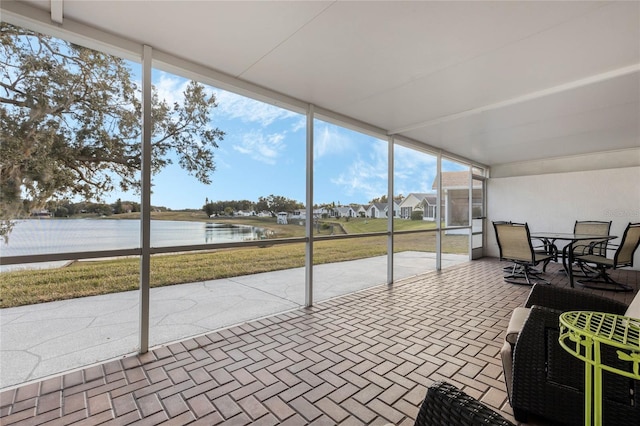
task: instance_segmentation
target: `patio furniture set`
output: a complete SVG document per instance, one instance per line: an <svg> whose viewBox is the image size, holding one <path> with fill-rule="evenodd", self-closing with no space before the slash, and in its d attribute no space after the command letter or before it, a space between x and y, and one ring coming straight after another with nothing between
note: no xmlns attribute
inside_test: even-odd
<svg viewBox="0 0 640 426"><path fill-rule="evenodd" d="M513 263L506 269L505 282L534 285L524 307L517 307L512 314L501 353L507 393L517 421L526 421L531 414L560 424L576 425L583 424L640 425L640 319L640 295L628 306L608 298L572 289L552 287L543 276L550 261L562 261L563 269L569 279L570 287L574 287L574 276L580 277L576 282L585 287L613 291L633 291L632 287L612 279L609 270L632 265L634 254L640 243L640 223L628 223L618 245L610 242L618 237L610 234L611 221L576 221L573 233L530 232L528 225L509 222L493 222L500 251L500 259ZM556 245L556 241L567 241L561 252Z"/></svg>
<svg viewBox="0 0 640 426"><path fill-rule="evenodd" d="M509 401L517 421L541 420L546 424L640 426L640 319L640 291L628 306L615 300L574 289L534 284L524 306L513 311L505 336L504 344L500 352ZM446 382L435 382L428 390L415 422L416 426L479 425L514 426L511 422L473 398Z"/></svg>
<svg viewBox="0 0 640 426"><path fill-rule="evenodd" d="M577 282L585 287L611 291L629 291L633 290L629 285L617 282L610 277L607 270L633 266L634 254L640 243L640 223L628 223L619 244L610 243L618 236L610 235L611 222L595 221L576 221L573 233L531 232L527 223L493 222L501 260L510 261L511 265L505 269L505 281L516 284L532 285L537 282L549 283L542 275L551 261L562 261L563 268L569 279L570 286L574 288L574 275L581 278ZM567 241L566 245L560 251L556 245L556 241ZM542 263L542 271L535 268Z"/></svg>
<svg viewBox="0 0 640 426"><path fill-rule="evenodd" d="M637 294L629 306L615 300L574 289L535 284L532 289L524 306L516 308L512 314L501 351L501 356L508 395L516 420L525 421L531 415L539 416L559 424L577 425L591 424L590 409L598 408L605 425L640 425L640 376L638 372L640 357L639 324L634 322L632 318L640 318L640 295ZM595 407L596 401L586 398L591 394L589 375L593 364L585 365L585 356L595 355L593 349L598 349L598 363L612 368L601 372L601 406ZM621 330L598 326L595 315L623 316L620 323L628 317L627 326L622 345L616 344L613 333ZM580 325L560 322L561 315L569 313L577 315L576 311L585 316L595 313L589 321ZM567 325L575 330L570 334ZM609 334L605 340L606 330Z"/></svg>
<svg viewBox="0 0 640 426"><path fill-rule="evenodd" d="M609 298L575 289L552 286L542 277L550 261L561 261L572 288L574 275L580 277L579 284L604 290L632 291L628 285L614 281L607 270L633 265L633 255L640 242L640 223L629 223L618 245L609 242L618 237L610 235L611 222L577 221L571 234L537 232L531 233L526 223L494 222L501 260L509 260L512 264L504 268L506 282L533 285L524 307L516 307L512 313L500 353L508 397L516 420L523 423L533 418L554 424L640 426L640 313L640 291L629 305ZM448 383L438 382L429 388L416 420L416 426L455 425L513 425L509 421ZM560 252L555 241L568 241ZM613 251L613 257L607 257L607 251Z"/></svg>

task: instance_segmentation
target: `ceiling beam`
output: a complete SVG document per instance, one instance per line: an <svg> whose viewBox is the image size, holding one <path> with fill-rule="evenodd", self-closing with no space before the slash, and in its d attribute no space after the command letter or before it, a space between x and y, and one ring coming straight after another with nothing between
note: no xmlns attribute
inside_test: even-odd
<svg viewBox="0 0 640 426"><path fill-rule="evenodd" d="M416 123L389 131L389 135L401 134L405 132L436 125L481 113L506 107L551 95L604 81L634 73L640 72L640 63L631 65L588 77L542 90L534 92L521 96L472 109L441 117Z"/></svg>
<svg viewBox="0 0 640 426"><path fill-rule="evenodd" d="M50 0L51 16L51 20L54 22L58 24L63 24L63 12L64 6L63 1L65 0Z"/></svg>

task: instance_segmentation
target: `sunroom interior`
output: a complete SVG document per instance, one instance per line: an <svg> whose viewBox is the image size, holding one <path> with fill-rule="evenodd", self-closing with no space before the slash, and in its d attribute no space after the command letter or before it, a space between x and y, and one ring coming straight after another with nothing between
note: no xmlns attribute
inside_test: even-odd
<svg viewBox="0 0 640 426"><path fill-rule="evenodd" d="M423 185L437 192L435 228L406 232L395 230L392 216L383 231L345 236L315 236L312 221L304 223L304 236L274 241L268 250L293 243L305 261L289 278L296 287L293 304L204 331L175 327L169 334L154 328L153 311L167 300L154 297L149 285L153 255L179 251L205 251L210 245L154 248L150 233L152 194L150 177L142 177L140 246L108 255L139 256L139 286L132 309L137 315L129 349L119 353L92 353L94 361L75 360L64 369L17 377L6 374L7 367L27 362L25 358L11 358L13 349L2 343L3 373L0 414L17 422L36 416L118 419L148 417L185 424L198 419L209 424L227 421L299 423L411 424L428 382L445 377L510 418L496 347L512 309L522 303L529 289L503 284L492 221L526 222L533 230L570 233L576 220L612 220L611 235L621 235L628 223L640 220L640 3L620 1L584 2L349 2L333 1L281 2L9 0L0 4L1 21L137 62L144 92L150 89L152 72L159 70L286 110L304 122L304 135L289 167L297 168L307 217L312 217L318 170L319 126L336 126L368 137L371 149L384 152L388 199L399 193L395 179L412 158L422 158L436 177ZM472 345L459 352L467 365L448 375L446 365L419 356L415 347L398 343L396 335L403 336L435 307L419 308L391 340L408 353L393 371L384 371L389 359L367 350L348 360L354 367L315 371L322 381L305 380L307 352L270 379L241 363L248 359L258 365L265 357L237 355L222 377L213 360L187 370L194 391L171 370L161 373L141 366L185 359L186 354L246 335L259 342L261 327L286 335L307 314L311 325L347 334L360 322L375 324L374 315L360 312L397 293L398 302L410 306L412 300L450 302L467 291L477 294L481 304L468 311L480 316L483 333L460 337L482 342L484 349ZM379 248L383 254L379 263L349 272L323 269L316 259L325 244L356 241ZM354 281L360 272L373 288L344 288L342 292L319 296L320 282ZM433 260L404 258L396 251L418 234ZM72 259L78 253L49 253L28 258L2 256L2 264ZM122 389L102 400L104 393L86 394L90 383L108 383L110 368ZM635 253L635 267L617 273L636 287L632 294L610 295L629 302L638 290L640 253ZM444 188L441 177L450 169L466 171L466 187ZM447 222L447 190L462 200L462 220ZM396 329L405 310L395 306L390 317L372 329L382 332ZM54 382L61 401L47 411L38 404ZM73 393L65 394L66 385L83 387L84 402L72 411ZM437 327L431 339L447 352L446 333ZM408 362L418 368L393 382L390 378ZM138 395L134 376L140 372L150 389ZM424 320L436 325L459 305ZM453 252L461 255L448 275L443 275ZM462 249L452 252L448 244L462 235ZM271 380L286 387L265 396ZM348 385L355 389L350 395L330 397ZM556 273L551 284L568 286L564 276ZM129 410L119 398L129 395L136 401ZM103 252L87 252L85 258L105 257ZM158 406L150 409L149 395L156 395ZM483 314L485 308L497 316L494 322ZM258 380L242 377L246 367ZM338 320L347 306L352 317ZM261 241L245 243L249 248L264 245ZM481 359L485 364L470 363L467 358ZM11 308L0 311L8 319ZM33 333L42 341L48 335Z"/></svg>

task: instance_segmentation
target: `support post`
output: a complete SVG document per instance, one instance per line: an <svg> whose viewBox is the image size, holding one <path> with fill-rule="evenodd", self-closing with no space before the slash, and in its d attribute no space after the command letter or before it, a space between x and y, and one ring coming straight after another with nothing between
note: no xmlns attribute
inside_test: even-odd
<svg viewBox="0 0 640 426"><path fill-rule="evenodd" d="M146 353L149 348L150 286L150 235L151 205L150 201L151 193L151 137L152 129L151 114L152 84L151 80L152 70L152 48L145 45L143 49L142 64L142 119L141 184L141 205L140 238L141 251L140 264L140 336L139 353Z"/></svg>
<svg viewBox="0 0 640 426"><path fill-rule="evenodd" d="M442 154L438 152L437 159L437 163L436 186L437 190L436 205L437 205L436 212L436 222L437 226L436 229L438 230L436 236L436 270L440 271L442 267L441 263L442 249L442 232L444 232L442 229L442 177Z"/></svg>
<svg viewBox="0 0 640 426"><path fill-rule="evenodd" d="M392 135L388 137L388 183L387 196L388 200L387 221L387 230L389 234L387 240L387 284L392 286L394 277L394 216L395 212L394 207L394 153L395 139Z"/></svg>
<svg viewBox="0 0 640 426"><path fill-rule="evenodd" d="M314 142L313 138L314 134L314 106L309 103L307 111L306 138L306 214L305 231L306 235L305 260L305 306L310 308L313 304L313 244L314 240L313 231L313 223L314 219L313 212L313 178L314 170L313 166L314 158Z"/></svg>

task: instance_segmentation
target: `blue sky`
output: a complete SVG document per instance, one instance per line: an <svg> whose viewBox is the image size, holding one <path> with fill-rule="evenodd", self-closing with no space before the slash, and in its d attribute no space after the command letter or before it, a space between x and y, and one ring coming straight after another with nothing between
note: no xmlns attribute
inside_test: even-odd
<svg viewBox="0 0 640 426"><path fill-rule="evenodd" d="M152 205L178 209L200 209L207 200L247 200L254 201L272 194L296 200L304 204L306 200L306 116L210 86L208 90L216 96L218 107L212 111L211 125L224 131L226 135L214 152L216 169L210 176L212 183L206 186L178 166L177 160L153 177ZM370 200L387 194L388 145L386 140L381 140L316 119L314 127L314 204L367 204ZM416 192L429 192L436 173L436 157L397 146L394 151L395 165L395 195ZM189 81L182 77L154 69L152 78L159 97L171 105L182 100L183 93ZM114 191L104 195L100 201L112 203L119 199L126 201L140 201L139 193ZM132 78L141 81L141 67L139 63L129 62ZM451 164L447 164L444 170L452 170Z"/></svg>
<svg viewBox="0 0 640 426"><path fill-rule="evenodd" d="M210 201L247 199L256 202L260 196L280 195L305 203L305 182L306 116L215 88L208 87L216 96L218 103L212 114L212 125L226 132L226 136L215 151L216 170L211 175L212 185L203 185L175 164L169 166L153 178L154 187L151 202L154 206L163 206L173 209L200 208L208 197ZM387 194L387 142L316 119L314 139L314 203L365 204L372 199ZM396 146L395 155L395 194L407 194L411 192L429 192L435 175L436 157ZM179 99L187 83L184 78L154 70L153 79L160 96L170 104ZM107 203L119 199L138 201L139 195L115 192L105 197Z"/></svg>

